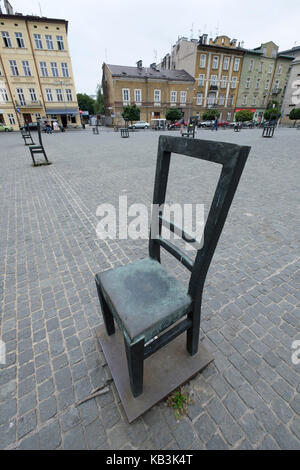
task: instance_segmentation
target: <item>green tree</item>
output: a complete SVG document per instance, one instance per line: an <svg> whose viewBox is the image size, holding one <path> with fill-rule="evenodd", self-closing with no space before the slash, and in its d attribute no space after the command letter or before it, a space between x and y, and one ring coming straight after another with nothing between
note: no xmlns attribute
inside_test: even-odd
<svg viewBox="0 0 300 470"><path fill-rule="evenodd" d="M123 109L122 116L124 120L127 120L131 122L132 124L132 121L139 121L140 119L140 110L135 104L133 105L124 107Z"/></svg>
<svg viewBox="0 0 300 470"><path fill-rule="evenodd" d="M274 107L275 104L275 108L278 108L279 106L279 102L276 100L271 100L268 105L267 108L268 109L270 109Z"/></svg>
<svg viewBox="0 0 300 470"><path fill-rule="evenodd" d="M204 112L202 116L203 121L211 121L219 117L220 116L220 112L216 109L211 109L209 110Z"/></svg>
<svg viewBox="0 0 300 470"><path fill-rule="evenodd" d="M172 123L179 120L182 116L182 112L179 109L175 108L171 108L166 111L166 118L167 120L172 122Z"/></svg>
<svg viewBox="0 0 300 470"><path fill-rule="evenodd" d="M99 83L97 86L96 95L97 95L96 99L94 103L94 113L97 114L105 114L105 110L104 99L101 89L101 85Z"/></svg>
<svg viewBox="0 0 300 470"><path fill-rule="evenodd" d="M264 113L264 119L270 121L277 121L281 115L281 111L280 109L275 107L276 108L271 108L267 109Z"/></svg>
<svg viewBox="0 0 300 470"><path fill-rule="evenodd" d="M79 93L78 92L77 97L79 108L83 111L88 111L90 115L94 113L94 106L95 100L90 97L86 94Z"/></svg>
<svg viewBox="0 0 300 470"><path fill-rule="evenodd" d="M296 124L296 122L299 118L300 120L300 108L295 108L290 112L289 117L290 120L294 120L294 128Z"/></svg>
<svg viewBox="0 0 300 470"><path fill-rule="evenodd" d="M253 113L249 110L240 110L242 111L238 111L235 116L236 121L239 122L252 121L253 119Z"/></svg>

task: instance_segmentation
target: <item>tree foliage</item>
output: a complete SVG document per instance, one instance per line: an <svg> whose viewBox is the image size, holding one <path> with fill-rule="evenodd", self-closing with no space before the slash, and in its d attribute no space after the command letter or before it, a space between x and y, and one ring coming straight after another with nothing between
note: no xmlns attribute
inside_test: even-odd
<svg viewBox="0 0 300 470"><path fill-rule="evenodd" d="M253 113L249 110L240 110L242 111L238 111L235 116L236 121L239 122L252 121L253 119Z"/></svg>
<svg viewBox="0 0 300 470"><path fill-rule="evenodd" d="M220 116L220 112L216 109L212 109L205 111L202 116L202 117L204 121L211 121L219 117Z"/></svg>
<svg viewBox="0 0 300 470"><path fill-rule="evenodd" d="M166 115L166 119L169 121L173 122L177 121L182 117L182 113L179 109L175 108L171 108L167 110Z"/></svg>
<svg viewBox="0 0 300 470"><path fill-rule="evenodd" d="M300 108L295 108L290 112L289 117L290 120L294 120L295 122L294 124L296 124L296 121L299 119L300 119Z"/></svg>
<svg viewBox="0 0 300 470"><path fill-rule="evenodd" d="M264 113L264 119L270 121L276 121L280 118L281 114L281 110L280 109L275 107L276 108L271 108L267 109Z"/></svg>
<svg viewBox="0 0 300 470"><path fill-rule="evenodd" d="M97 114L105 114L104 98L101 90L101 86L99 83L97 86L96 96L97 95L96 99L94 103L94 113Z"/></svg>
<svg viewBox="0 0 300 470"><path fill-rule="evenodd" d="M79 93L78 92L77 97L79 108L83 111L88 111L90 115L94 113L94 106L95 100L90 97L86 94Z"/></svg>
<svg viewBox="0 0 300 470"><path fill-rule="evenodd" d="M123 108L122 116L124 120L127 120L131 122L134 121L139 121L140 119L140 110L135 104L133 105L127 106Z"/></svg>

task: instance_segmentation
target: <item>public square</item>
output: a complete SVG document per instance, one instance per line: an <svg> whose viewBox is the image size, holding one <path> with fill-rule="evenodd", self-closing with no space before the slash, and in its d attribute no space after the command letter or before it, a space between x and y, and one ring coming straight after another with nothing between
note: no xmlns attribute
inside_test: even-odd
<svg viewBox="0 0 300 470"><path fill-rule="evenodd" d="M6 343L6 365L0 365L0 449L300 449L300 365L292 360L294 342L300 340L299 159L300 130L276 128L274 138L264 140L260 129L244 129L238 133L230 129L216 132L199 128L196 138L236 143L252 147L243 175L209 271L204 291L201 325L201 337L204 345L213 354L214 361L186 385L193 403L187 406L187 415L177 422L173 410L162 401L132 424L128 423L96 336L96 330L103 322L94 280L97 272L148 256L148 240L101 240L97 238L97 207L104 202L118 206L119 196L128 195L128 204L141 203L151 207L159 133L151 130L131 132L129 139L121 139L120 134L104 128L96 135L88 128L42 136L51 166L33 167L29 151L18 132L0 134L0 316L1 322L0 339ZM172 159L167 197L168 202L204 204L207 213L220 170L217 165L174 155ZM186 286L189 271L165 254L161 260ZM100 396L83 401L105 383L110 390ZM165 133L178 136L178 131Z"/></svg>

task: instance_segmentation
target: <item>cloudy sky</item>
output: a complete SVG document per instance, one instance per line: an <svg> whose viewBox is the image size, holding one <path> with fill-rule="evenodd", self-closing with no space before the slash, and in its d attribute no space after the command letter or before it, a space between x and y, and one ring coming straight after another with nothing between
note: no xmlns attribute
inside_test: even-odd
<svg viewBox="0 0 300 470"><path fill-rule="evenodd" d="M25 14L40 14L40 7L43 16L67 19L69 23L69 43L72 59L77 91L94 95L97 83L101 81L101 67L103 62L121 65L134 65L140 58L146 66L153 62L158 62L168 52L179 36L195 37L204 32L215 36L217 32L244 42L244 47L253 48L259 46L261 42L272 40L283 50L300 44L299 22L300 18L300 0L238 0L234 1L224 0L174 0L168 1L156 0L16 0L10 0L15 11Z"/></svg>

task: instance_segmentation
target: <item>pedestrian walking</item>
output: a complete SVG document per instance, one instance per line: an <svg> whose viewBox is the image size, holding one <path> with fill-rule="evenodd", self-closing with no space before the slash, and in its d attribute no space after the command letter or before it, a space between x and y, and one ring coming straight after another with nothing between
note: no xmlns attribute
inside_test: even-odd
<svg viewBox="0 0 300 470"><path fill-rule="evenodd" d="M181 136L184 130L184 117L182 117L179 122L180 124L180 134Z"/></svg>

